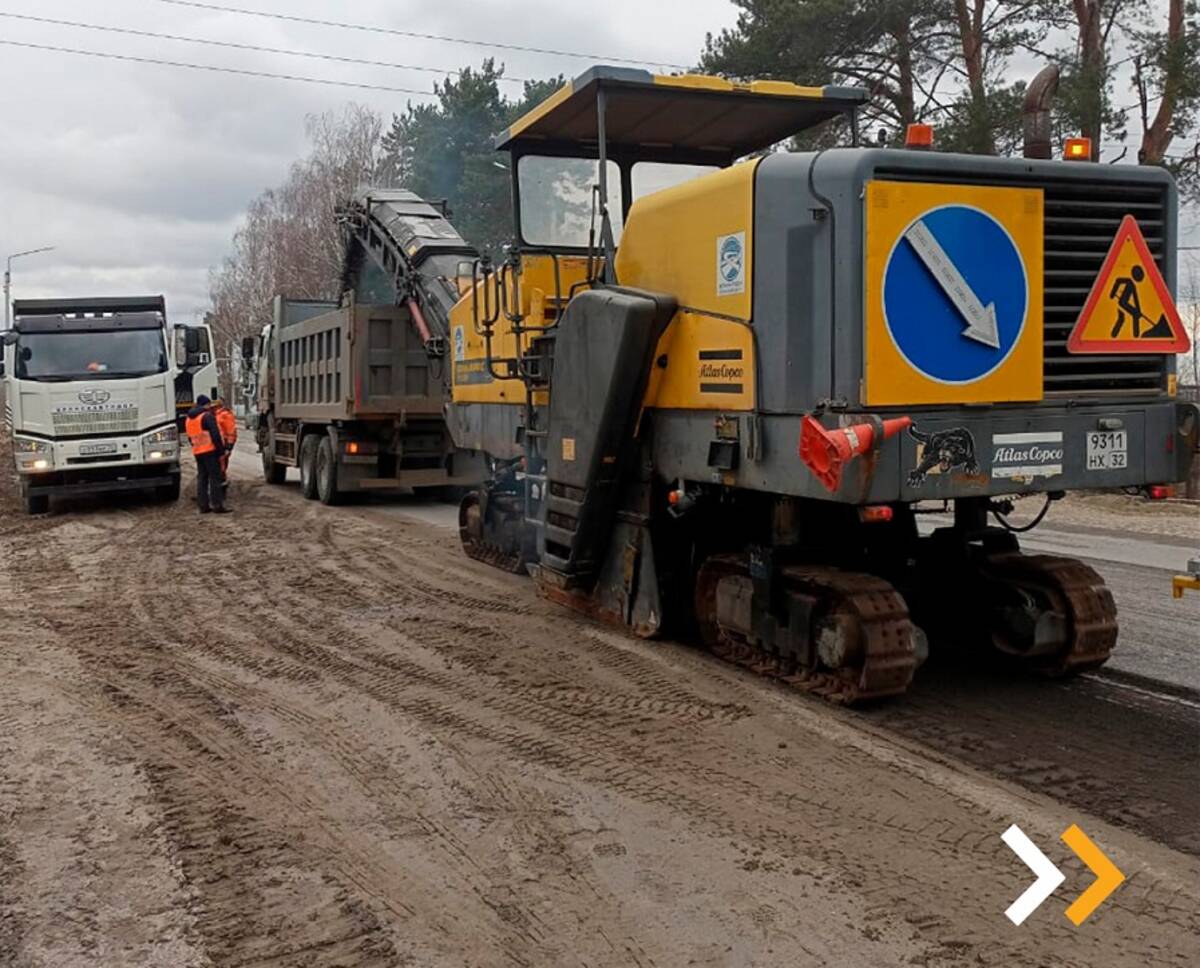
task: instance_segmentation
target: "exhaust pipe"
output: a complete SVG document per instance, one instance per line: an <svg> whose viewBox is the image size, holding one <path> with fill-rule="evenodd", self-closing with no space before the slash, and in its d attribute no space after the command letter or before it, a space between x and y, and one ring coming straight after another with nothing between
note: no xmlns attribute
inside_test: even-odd
<svg viewBox="0 0 1200 968"><path fill-rule="evenodd" d="M1054 64L1042 69L1035 77L1027 89L1022 109L1024 142L1023 156L1030 159L1052 159L1051 136L1051 106L1057 92L1060 76L1060 68Z"/></svg>

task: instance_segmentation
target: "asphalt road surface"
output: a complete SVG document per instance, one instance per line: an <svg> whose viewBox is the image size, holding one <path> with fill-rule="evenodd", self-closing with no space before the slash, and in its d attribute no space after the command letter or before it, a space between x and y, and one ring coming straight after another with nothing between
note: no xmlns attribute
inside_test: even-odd
<svg viewBox="0 0 1200 968"><path fill-rule="evenodd" d="M582 620L538 598L530 582L464 558L443 508L402 502L326 509L290 488L262 485L253 455L238 456L229 517L126 499L67 506L40 520L20 515L6 481L0 491L0 966L591 966L1191 966L1200 925L1200 849L1194 812L1200 781L1200 703L1156 684L1094 677L1059 683L1000 677L978 669L926 668L909 696L865 711L842 711L727 665L685 643L641 641ZM999 837L1015 822L1067 875L1055 893L1018 929L1002 913L1033 878ZM1079 929L1063 913L1093 878L1058 838L1077 823L1128 878Z"/></svg>

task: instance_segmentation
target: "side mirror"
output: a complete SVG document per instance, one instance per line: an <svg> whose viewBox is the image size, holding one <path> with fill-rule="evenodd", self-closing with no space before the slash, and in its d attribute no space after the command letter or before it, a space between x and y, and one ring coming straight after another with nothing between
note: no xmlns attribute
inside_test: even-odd
<svg viewBox="0 0 1200 968"><path fill-rule="evenodd" d="M4 361L0 358L0 379L4 378L6 374L6 367Z"/></svg>
<svg viewBox="0 0 1200 968"><path fill-rule="evenodd" d="M4 346L8 346L15 345L19 339L19 334L14 330L9 330L4 332L2 342Z"/></svg>
<svg viewBox="0 0 1200 968"><path fill-rule="evenodd" d="M241 348L242 358L248 363L252 362L256 355L256 346L257 342L256 337L243 337L241 344Z"/></svg>
<svg viewBox="0 0 1200 968"><path fill-rule="evenodd" d="M200 353L201 349L201 335L199 330L192 328L185 328L185 347L186 353L190 356Z"/></svg>

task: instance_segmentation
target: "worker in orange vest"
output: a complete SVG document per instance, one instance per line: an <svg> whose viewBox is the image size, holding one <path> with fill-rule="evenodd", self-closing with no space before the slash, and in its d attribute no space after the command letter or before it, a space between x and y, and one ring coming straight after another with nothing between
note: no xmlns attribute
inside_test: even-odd
<svg viewBox="0 0 1200 968"><path fill-rule="evenodd" d="M229 460L237 440L238 432L236 414L219 398L212 403L212 408L216 416L220 432L225 448L224 452L221 458L221 469L222 487L228 490L228 470Z"/></svg>
<svg viewBox="0 0 1200 968"><path fill-rule="evenodd" d="M224 491L221 485L221 458L225 452L225 446L216 415L207 396L201 395L186 418L185 427L197 465L197 501L200 513L229 513L224 503Z"/></svg>

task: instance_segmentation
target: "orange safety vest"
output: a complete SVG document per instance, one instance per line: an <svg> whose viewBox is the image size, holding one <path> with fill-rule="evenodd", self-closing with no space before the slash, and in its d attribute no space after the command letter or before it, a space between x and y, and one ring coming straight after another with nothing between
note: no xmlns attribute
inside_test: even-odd
<svg viewBox="0 0 1200 968"><path fill-rule="evenodd" d="M225 447L230 448L236 443L238 432L236 416L232 410L226 407L217 408L216 414L219 430Z"/></svg>
<svg viewBox="0 0 1200 968"><path fill-rule="evenodd" d="M209 433L202 425L203 413L196 416L189 416L185 423L185 431L189 439L194 455L198 456L216 451L216 446Z"/></svg>

